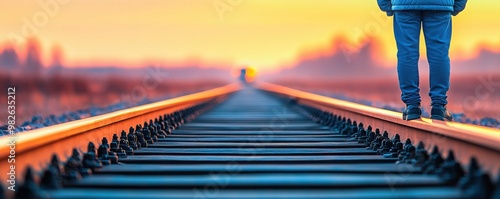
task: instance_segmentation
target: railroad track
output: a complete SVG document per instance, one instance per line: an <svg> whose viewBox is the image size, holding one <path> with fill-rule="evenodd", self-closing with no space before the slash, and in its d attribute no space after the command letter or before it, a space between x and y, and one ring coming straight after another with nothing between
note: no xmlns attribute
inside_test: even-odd
<svg viewBox="0 0 500 199"><path fill-rule="evenodd" d="M11 184L4 184L2 190L7 198L193 198L451 198L500 198L499 183L495 178L500 168L500 135L498 130L454 123L440 123L428 120L407 122L399 120L400 114L324 97L270 84L258 84L255 88L233 84L228 86L196 94L45 128L19 134L16 138L17 143L15 153L16 193L5 188ZM8 160L11 149L5 144L14 138L2 137L0 149L2 173L10 173ZM12 176L2 175L2 183Z"/></svg>

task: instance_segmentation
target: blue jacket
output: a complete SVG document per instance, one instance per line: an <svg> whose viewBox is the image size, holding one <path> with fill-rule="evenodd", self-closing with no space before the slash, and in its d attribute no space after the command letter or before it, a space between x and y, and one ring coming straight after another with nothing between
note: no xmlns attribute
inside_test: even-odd
<svg viewBox="0 0 500 199"><path fill-rule="evenodd" d="M464 10L467 2L467 0L377 0L379 6L382 11L386 12L390 17L393 13L393 11L410 10L427 10L446 11L450 11L453 15L457 15L460 12Z"/></svg>

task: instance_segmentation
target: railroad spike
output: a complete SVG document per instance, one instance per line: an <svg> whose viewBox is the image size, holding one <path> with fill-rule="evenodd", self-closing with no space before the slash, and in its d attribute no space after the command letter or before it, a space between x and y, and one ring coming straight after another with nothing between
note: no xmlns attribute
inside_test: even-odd
<svg viewBox="0 0 500 199"><path fill-rule="evenodd" d="M335 128L338 130L339 130L344 127L342 126L345 125L346 121L346 118L344 117L338 116L338 120Z"/></svg>
<svg viewBox="0 0 500 199"><path fill-rule="evenodd" d="M71 157L69 158L72 158L77 161L81 161L82 160L80 154L79 150L77 148L73 148Z"/></svg>
<svg viewBox="0 0 500 199"><path fill-rule="evenodd" d="M18 188L15 193L15 199L34 199L39 198L39 188L36 183L34 178L33 169L29 165L26 169L23 183Z"/></svg>
<svg viewBox="0 0 500 199"><path fill-rule="evenodd" d="M373 132L373 129L371 128L367 128L367 130L365 132L365 137L368 137L371 132ZM370 127L371 127L371 126L370 125Z"/></svg>
<svg viewBox="0 0 500 199"><path fill-rule="evenodd" d="M330 117L330 121L328 125L330 128L333 128L335 125L337 121L337 116L332 113L331 113Z"/></svg>
<svg viewBox="0 0 500 199"><path fill-rule="evenodd" d="M367 137L367 132L365 130L361 130L360 132L360 136L358 138L357 142L360 143L364 143Z"/></svg>
<svg viewBox="0 0 500 199"><path fill-rule="evenodd" d="M323 117L323 113L325 112L322 112L317 114L315 122L318 124L323 124L323 120L324 122Z"/></svg>
<svg viewBox="0 0 500 199"><path fill-rule="evenodd" d="M349 123L344 123L343 126L342 130L340 131L341 133L341 135L348 135L350 130L350 126Z"/></svg>
<svg viewBox="0 0 500 199"><path fill-rule="evenodd" d="M425 150L425 145L421 140L417 145L417 149L421 150Z"/></svg>
<svg viewBox="0 0 500 199"><path fill-rule="evenodd" d="M185 123L185 118L184 120L185 117L184 112L186 111L183 111L179 112L178 118L179 126Z"/></svg>
<svg viewBox="0 0 500 199"><path fill-rule="evenodd" d="M377 136L379 137L376 137L374 141L371 144L370 149L374 151L375 151L380 148L381 144L382 146L382 141L385 139L381 136Z"/></svg>
<svg viewBox="0 0 500 199"><path fill-rule="evenodd" d="M366 132L364 128L362 123L361 122L358 126L357 130L354 132L353 137L355 138L359 138L366 134Z"/></svg>
<svg viewBox="0 0 500 199"><path fill-rule="evenodd" d="M60 162L58 157L57 154L53 154L51 158L51 161L46 170L45 170L41 179L41 186L45 188L46 189L57 189L61 187L62 185L62 175Z"/></svg>
<svg viewBox="0 0 500 199"><path fill-rule="evenodd" d="M374 141L376 137L376 133L374 132L370 132L366 140L365 139L365 144L366 146L370 146L372 144L370 143Z"/></svg>
<svg viewBox="0 0 500 199"><path fill-rule="evenodd" d="M323 120L322 125L326 126L330 126L329 125L331 121L331 117L330 114L332 113L326 112L323 114L323 118L322 116Z"/></svg>
<svg viewBox="0 0 500 199"><path fill-rule="evenodd" d="M470 187L473 182L475 177L479 172L480 174L480 167L475 157L472 157L469 164L468 171L464 178L460 180L459 185L460 188L464 190L468 189L469 185Z"/></svg>
<svg viewBox="0 0 500 199"><path fill-rule="evenodd" d="M163 121L168 121L168 114L163 114Z"/></svg>
<svg viewBox="0 0 500 199"><path fill-rule="evenodd" d="M415 157L412 161L411 163L415 165L415 166L422 167L428 161L429 157L429 156L425 147L424 143L420 141L417 146L416 150Z"/></svg>
<svg viewBox="0 0 500 199"><path fill-rule="evenodd" d="M141 148L143 147L147 147L148 145L148 143L145 138L145 133L150 131L146 128L144 128L144 129L141 133L141 131L135 133L135 134L137 137L138 145L142 146L141 147Z"/></svg>
<svg viewBox="0 0 500 199"><path fill-rule="evenodd" d="M340 125L341 127L342 121L342 120L340 116L336 115L335 117L333 127L332 125L331 130L335 131L336 129L338 132Z"/></svg>
<svg viewBox="0 0 500 199"><path fill-rule="evenodd" d="M398 142L401 142L400 135L399 134L395 134L394 139L393 137L392 141L395 146Z"/></svg>
<svg viewBox="0 0 500 199"><path fill-rule="evenodd" d="M350 125L350 130L348 136L351 137L355 132L356 134L358 130L358 126L356 121L352 121L354 122Z"/></svg>
<svg viewBox="0 0 500 199"><path fill-rule="evenodd" d="M127 156L125 150L120 147L120 143L117 138L117 136L115 133L113 136L113 139L110 145L110 151L115 153L119 158L126 158Z"/></svg>
<svg viewBox="0 0 500 199"><path fill-rule="evenodd" d="M396 164L406 163L406 160L409 159L413 159L415 151L415 147L412 144L411 140L408 137L404 144L403 151L399 154L398 158L398 162L397 160Z"/></svg>
<svg viewBox="0 0 500 199"><path fill-rule="evenodd" d="M160 134L164 134L160 132L163 130L161 128L160 120L157 118L155 118L153 125L155 129L156 136L159 136Z"/></svg>
<svg viewBox="0 0 500 199"><path fill-rule="evenodd" d="M142 131L142 126L139 124L137 124L135 128L135 130L136 132L141 131Z"/></svg>
<svg viewBox="0 0 500 199"><path fill-rule="evenodd" d="M102 166L101 162L99 161L95 151L95 146L93 142L89 142L88 147L88 152L83 155L82 167L90 169L93 173L97 168L101 168Z"/></svg>
<svg viewBox="0 0 500 199"><path fill-rule="evenodd" d="M497 175L496 182L494 186L495 186L494 189L494 193L493 193L491 198L494 199L500 199L500 170Z"/></svg>
<svg viewBox="0 0 500 199"><path fill-rule="evenodd" d="M376 137L379 136L381 136L380 129L377 128L375 132L376 133Z"/></svg>
<svg viewBox="0 0 500 199"><path fill-rule="evenodd" d="M62 187L62 182L61 177L59 172L54 166L50 165L43 173L40 183L41 188L49 190L53 190L58 189Z"/></svg>
<svg viewBox="0 0 500 199"><path fill-rule="evenodd" d="M384 131L383 136L384 139L389 139L388 132L386 131Z"/></svg>
<svg viewBox="0 0 500 199"><path fill-rule="evenodd" d="M493 194L495 192L495 188L488 174L481 171L480 171L476 173L476 174L473 178L471 185L469 185L467 189L463 190L464 196L468 198L490 198Z"/></svg>
<svg viewBox="0 0 500 199"><path fill-rule="evenodd" d="M412 146L412 142L410 138L407 138L405 142L404 147L405 151L408 147Z"/></svg>
<svg viewBox="0 0 500 199"><path fill-rule="evenodd" d="M158 142L158 126L155 125L157 124L153 124L149 126L149 130L151 133L151 141L152 139L154 144L154 142Z"/></svg>
<svg viewBox="0 0 500 199"><path fill-rule="evenodd" d="M393 145L392 141L388 139L384 139L383 143L380 149L376 152L379 152L377 153L383 155L390 152L390 151L393 146Z"/></svg>
<svg viewBox="0 0 500 199"><path fill-rule="evenodd" d="M96 170L94 169L100 168L102 167L101 163L99 163L96 159L95 154L91 153L85 153L83 157L83 165L82 163L83 168L85 168L89 169L93 172ZM84 176L86 176L85 174Z"/></svg>
<svg viewBox="0 0 500 199"><path fill-rule="evenodd" d="M133 155L134 153L134 152L133 148L129 146L128 141L127 139L124 139L120 141L121 145L120 146L121 149L125 151L126 155Z"/></svg>
<svg viewBox="0 0 500 199"><path fill-rule="evenodd" d="M108 141L106 137L102 137L104 138L101 140L101 145L103 145L107 148L110 149L110 146Z"/></svg>
<svg viewBox="0 0 500 199"><path fill-rule="evenodd" d="M362 123L359 123L355 129L354 127L351 137L356 138L357 138L361 136L361 131L365 131Z"/></svg>
<svg viewBox="0 0 500 199"><path fill-rule="evenodd" d="M378 154L383 154L381 153L384 146L385 145L386 145L387 140L385 139L380 139L382 140L379 146L375 148L375 150L377 153Z"/></svg>
<svg viewBox="0 0 500 199"><path fill-rule="evenodd" d="M158 141L157 138L165 138L168 134L169 133L165 131L165 125L162 121L158 122L157 127L157 131L155 132L156 140L154 141Z"/></svg>
<svg viewBox="0 0 500 199"><path fill-rule="evenodd" d="M129 132L127 135L128 144L133 150L137 150L141 147L140 146L137 142L137 137L134 132L134 130L130 131Z"/></svg>
<svg viewBox="0 0 500 199"><path fill-rule="evenodd" d="M170 119L169 121L171 126L173 130L178 129L180 125L179 124L177 118L177 116L175 115L169 118Z"/></svg>
<svg viewBox="0 0 500 199"><path fill-rule="evenodd" d="M121 157L115 152L111 151L109 151L108 154L108 156L112 164L117 164L119 159L120 158L126 158L126 154L124 153L121 154L122 156L125 155L125 157Z"/></svg>
<svg viewBox="0 0 500 199"><path fill-rule="evenodd" d="M123 129L121 132L120 141L123 140L127 140L127 135L125 131Z"/></svg>
<svg viewBox="0 0 500 199"><path fill-rule="evenodd" d="M164 132L165 131L167 134L163 136L165 137L169 134L171 134L173 129L168 125L167 126L166 124Z"/></svg>
<svg viewBox="0 0 500 199"><path fill-rule="evenodd" d="M410 160L414 159L416 151L416 147L412 145L410 146L409 146L405 157L404 159L405 163L411 163L408 161L412 161Z"/></svg>
<svg viewBox="0 0 500 199"><path fill-rule="evenodd" d="M455 160L454 152L451 150L449 150L448 155L446 159L441 168L440 168L435 172L447 182L455 186L464 175L465 173L460 163Z"/></svg>
<svg viewBox="0 0 500 199"><path fill-rule="evenodd" d="M384 154L384 157L391 158L397 158L399 155L403 150L403 143L399 142L398 142L391 148L390 153Z"/></svg>
<svg viewBox="0 0 500 199"><path fill-rule="evenodd" d="M431 154L428 161L426 162L422 168L425 174L432 174L436 172L436 170L440 168L444 161L444 160L441 154L437 145L435 145Z"/></svg>
<svg viewBox="0 0 500 199"><path fill-rule="evenodd" d="M82 174L83 173L85 174L89 172L84 172L84 170L81 165L81 160L79 156L80 156L78 149L74 148L73 147L72 155L68 159L64 166L64 173L62 174L63 182L70 182L75 181L81 178Z"/></svg>
<svg viewBox="0 0 500 199"><path fill-rule="evenodd" d="M102 142L97 151L98 158L103 165L107 165L111 164L111 161L109 155L109 145L107 143L107 139L104 137Z"/></svg>
<svg viewBox="0 0 500 199"><path fill-rule="evenodd" d="M93 142L89 142L87 148L87 152L90 153L96 154L96 148L94 143Z"/></svg>
<svg viewBox="0 0 500 199"><path fill-rule="evenodd" d="M119 147L120 144L120 140L118 138L117 134L113 134L112 140L111 143L115 142Z"/></svg>
<svg viewBox="0 0 500 199"><path fill-rule="evenodd" d="M150 127L145 129L143 135L144 133L144 141L146 142L146 146L147 148L147 144L154 144L154 142L152 138L152 132L151 134L152 128L153 127Z"/></svg>
<svg viewBox="0 0 500 199"><path fill-rule="evenodd" d="M58 154L53 154L51 158L50 166L54 167L54 169L56 169L58 173L61 173L61 164L57 155Z"/></svg>

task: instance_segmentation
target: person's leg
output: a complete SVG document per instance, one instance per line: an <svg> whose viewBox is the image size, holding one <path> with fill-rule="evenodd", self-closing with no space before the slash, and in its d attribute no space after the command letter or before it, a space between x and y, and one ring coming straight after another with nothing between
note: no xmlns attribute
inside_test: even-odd
<svg viewBox="0 0 500 199"><path fill-rule="evenodd" d="M437 105L444 106L447 104L447 95L450 85L450 63L449 52L452 26L451 19L451 12L431 11L425 11L423 17L423 28L427 50L427 56L430 68L430 90L429 94L433 106Z"/></svg>
<svg viewBox="0 0 500 199"><path fill-rule="evenodd" d="M431 119L444 120L451 121L453 118L451 114L446 110L447 100L447 95L450 85L450 67L449 50L450 46L452 25L450 12L432 11L425 11L423 15L423 27L427 50L427 56L430 68L430 90L429 95L432 102Z"/></svg>
<svg viewBox="0 0 500 199"><path fill-rule="evenodd" d="M396 11L394 18L394 32L398 50L397 55L398 61L397 66L399 85L402 93L401 97L403 102L407 105L419 106L421 101L420 95L418 66L419 54L419 44L422 16L422 11Z"/></svg>

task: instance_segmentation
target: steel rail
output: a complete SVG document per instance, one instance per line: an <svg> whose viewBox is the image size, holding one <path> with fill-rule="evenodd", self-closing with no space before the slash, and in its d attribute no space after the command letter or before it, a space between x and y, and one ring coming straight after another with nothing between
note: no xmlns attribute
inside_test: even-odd
<svg viewBox="0 0 500 199"><path fill-rule="evenodd" d="M24 175L24 169L29 165L36 170L45 167L53 154L57 154L61 161L65 161L71 154L72 149L75 148L85 152L88 142L100 143L103 137L112 137L113 134L118 134L123 130L128 130L132 125L141 124L145 121L156 118L161 115L170 113L212 100L222 101L229 94L237 91L242 88L238 82L225 86L201 92L175 98L139 106L121 110L97 116L47 127L8 136L0 137L0 166L1 172L0 179L4 180L8 176L4 175L9 172L10 166L14 164L17 178ZM14 157L15 162L9 163L9 156ZM13 146L8 143L16 143Z"/></svg>
<svg viewBox="0 0 500 199"><path fill-rule="evenodd" d="M297 103L309 106L333 113L362 123L366 126L370 125L376 128L388 131L390 136L394 136L396 133L403 137L410 138L415 144L421 141L425 143L427 148L431 149L435 146L439 146L440 152L446 156L451 149L454 153L456 158L463 165L468 165L471 158L475 157L485 171L493 177L498 174L500 167L500 130L492 128L485 127L454 122L445 122L433 120L425 118L421 120L405 121L401 119L401 113L372 107L301 91L274 84L261 82L255 85L256 88L284 97L295 99Z"/></svg>

